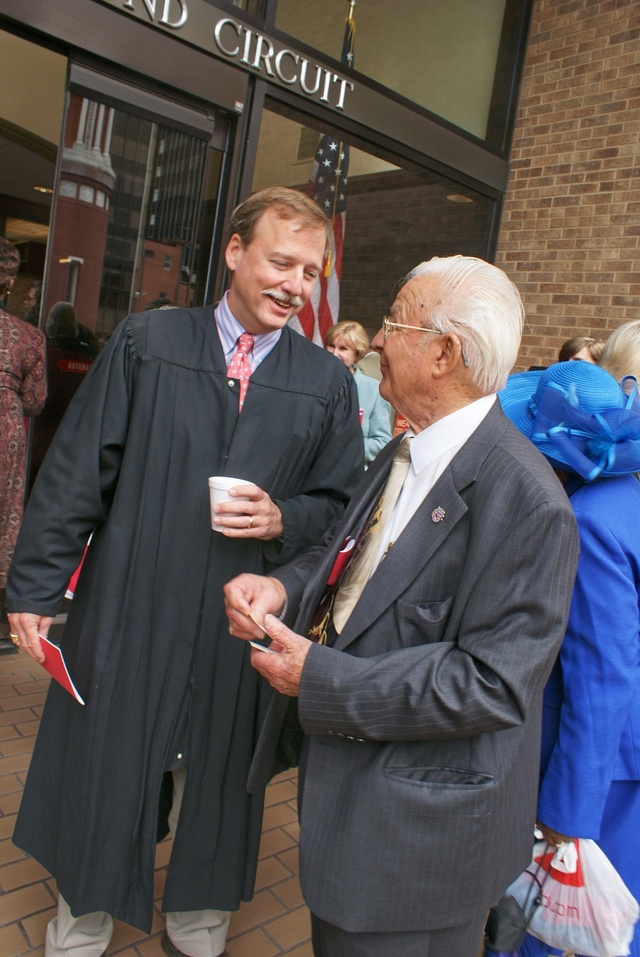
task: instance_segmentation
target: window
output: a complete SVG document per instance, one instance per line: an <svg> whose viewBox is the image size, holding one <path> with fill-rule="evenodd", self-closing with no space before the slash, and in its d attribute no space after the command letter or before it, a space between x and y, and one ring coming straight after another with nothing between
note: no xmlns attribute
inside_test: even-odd
<svg viewBox="0 0 640 957"><path fill-rule="evenodd" d="M517 30L513 27L526 0L399 0L369 0L356 4L353 13L356 24L354 47L354 65L356 70L481 139L499 138L506 116L500 116L499 130L495 129L495 111L505 112L507 97L501 86L508 87L514 61ZM327 0L313 4L292 0L277 0L276 27L339 61L341 55L346 17L349 10L348 0Z"/></svg>

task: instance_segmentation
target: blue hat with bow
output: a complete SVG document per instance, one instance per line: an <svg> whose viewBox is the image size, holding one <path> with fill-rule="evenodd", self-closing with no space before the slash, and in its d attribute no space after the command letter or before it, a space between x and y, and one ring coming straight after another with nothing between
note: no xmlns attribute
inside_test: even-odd
<svg viewBox="0 0 640 957"><path fill-rule="evenodd" d="M553 465L566 471L575 472L588 482L600 477L612 477L640 471L640 403L637 380L631 375L623 379L621 385L604 369L587 362L570 361L556 364L545 370L512 374L504 389L498 395L504 412L522 433L528 437Z"/></svg>

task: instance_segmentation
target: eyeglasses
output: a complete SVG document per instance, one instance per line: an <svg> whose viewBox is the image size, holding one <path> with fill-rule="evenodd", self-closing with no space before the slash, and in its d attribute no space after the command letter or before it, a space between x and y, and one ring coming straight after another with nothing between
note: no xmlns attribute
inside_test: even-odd
<svg viewBox="0 0 640 957"><path fill-rule="evenodd" d="M403 328L419 332L436 334L440 335L443 334L441 330L422 327L399 323L392 321L389 317L384 317L382 325L383 331L383 339L386 340L391 332L395 328Z"/></svg>
<svg viewBox="0 0 640 957"><path fill-rule="evenodd" d="M419 332L436 334L440 335L444 335L442 330L435 328L433 329L394 322L389 317L384 317L382 325L383 333L383 339L385 342L389 335L394 328L402 328ZM465 353L464 349L461 348L461 355L465 366L469 367L469 361Z"/></svg>

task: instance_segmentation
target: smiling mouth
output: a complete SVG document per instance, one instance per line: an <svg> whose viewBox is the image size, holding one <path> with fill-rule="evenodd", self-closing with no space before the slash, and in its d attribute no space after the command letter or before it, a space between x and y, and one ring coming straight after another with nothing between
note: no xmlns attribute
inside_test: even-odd
<svg viewBox="0 0 640 957"><path fill-rule="evenodd" d="M268 289L263 291L263 295L267 296L279 307L285 309L299 309L303 304L302 298L298 296L290 296L280 293L276 293L274 290Z"/></svg>

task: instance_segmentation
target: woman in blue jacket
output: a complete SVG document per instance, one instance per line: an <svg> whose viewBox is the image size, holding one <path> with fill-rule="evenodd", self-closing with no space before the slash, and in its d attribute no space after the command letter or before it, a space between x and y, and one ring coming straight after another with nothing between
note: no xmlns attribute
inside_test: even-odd
<svg viewBox="0 0 640 957"><path fill-rule="evenodd" d="M342 321L331 327L325 337L325 347L344 363L354 375L359 400L360 418L364 441L365 467L369 465L391 438L391 405L379 395L379 384L377 380L365 374L357 367L357 363L365 356L370 346L369 339L363 326L354 321Z"/></svg>
<svg viewBox="0 0 640 957"><path fill-rule="evenodd" d="M513 375L499 398L506 413L553 464L570 498L578 525L581 551L567 632L544 694L541 773L537 817L545 840L554 845L575 838L593 838L609 858L637 900L640 896L640 485L635 473L640 469L640 407L635 379L626 378L623 390L606 370L586 363L565 362L540 372ZM525 957L562 953L528 935L519 953ZM640 923L629 951L633 957L640 957Z"/></svg>

